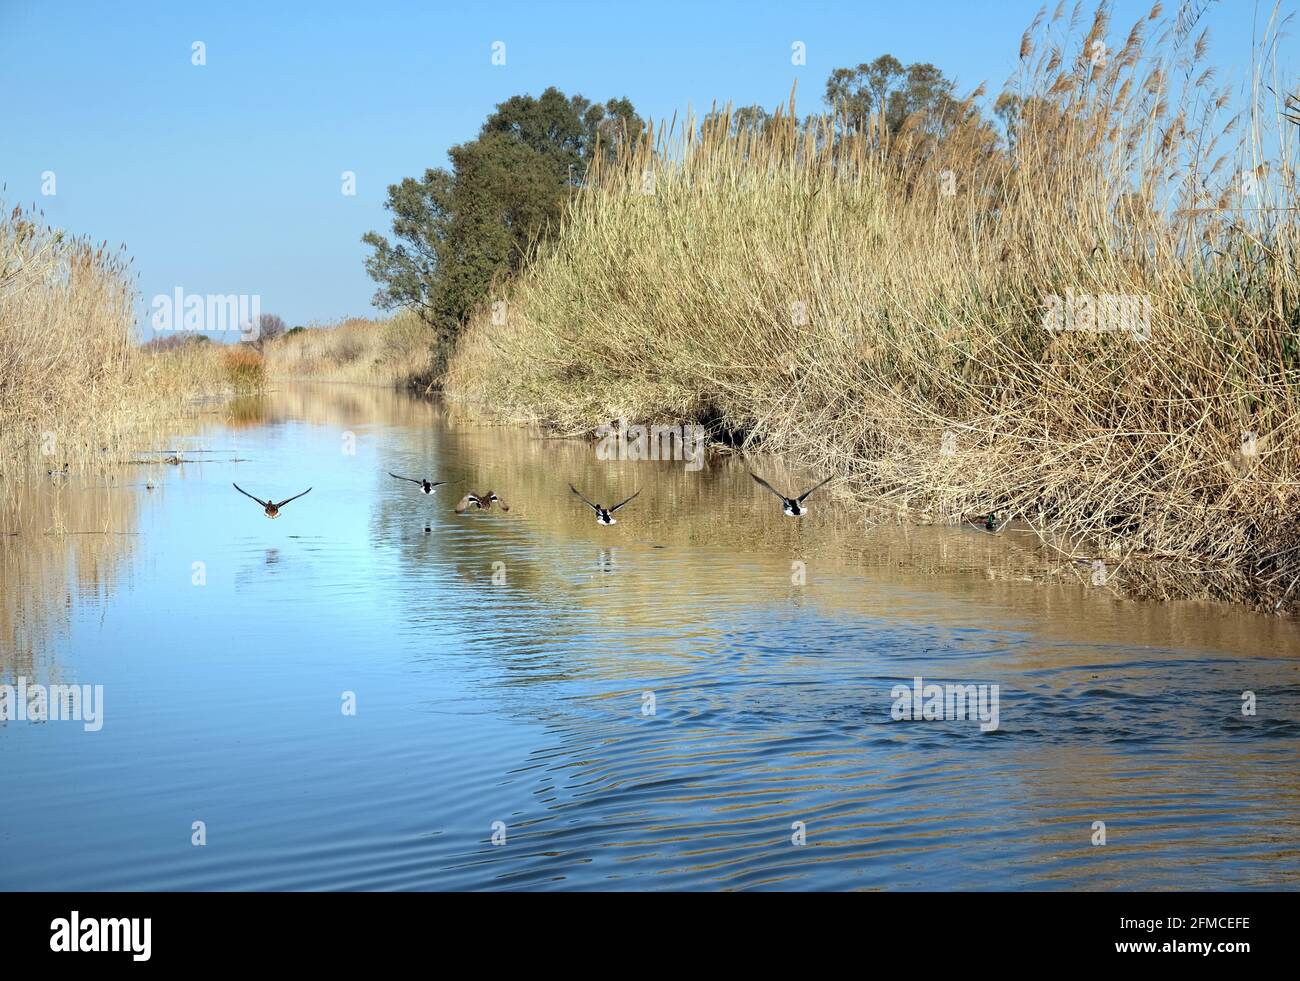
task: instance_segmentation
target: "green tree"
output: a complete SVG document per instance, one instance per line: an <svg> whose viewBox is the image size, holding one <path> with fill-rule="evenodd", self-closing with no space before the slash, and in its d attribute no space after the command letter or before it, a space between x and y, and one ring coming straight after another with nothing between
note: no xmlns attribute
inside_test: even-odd
<svg viewBox="0 0 1300 981"><path fill-rule="evenodd" d="M434 291L454 212L452 201L455 178L448 170L430 168L421 179L407 178L389 188L385 207L393 214L392 229L394 242L371 230L363 236L363 242L375 250L365 261L366 272L379 284L373 302L382 309L401 307L413 309L428 323L438 325Z"/></svg>
<svg viewBox="0 0 1300 981"><path fill-rule="evenodd" d="M409 178L389 187L386 208L393 214L392 240L372 230L362 240L374 250L366 260L366 270L378 285L374 303L382 308L408 307L437 329L442 340L451 340L472 310L486 299L494 279L517 270L537 241L556 226L574 186L581 182L598 145L611 154L623 140L638 138L645 126L627 98L595 105L579 95L568 97L552 86L536 98L522 94L500 103L483 124L478 138L449 150L450 168L430 168L420 179Z"/></svg>
<svg viewBox="0 0 1300 981"><path fill-rule="evenodd" d="M905 73L903 65L890 54L879 56L874 62L860 64L855 68L838 68L833 70L826 83L825 101L831 109L842 113L850 129L855 131L864 128L872 113L881 111L881 107L887 106L890 93Z"/></svg>
<svg viewBox="0 0 1300 981"><path fill-rule="evenodd" d="M579 94L569 98L552 86L537 98L527 95L517 95L499 104L481 127L480 138L496 135L507 136L554 163L558 172L567 174L569 165L580 171L583 166L588 133L583 116L591 104Z"/></svg>
<svg viewBox="0 0 1300 981"><path fill-rule="evenodd" d="M766 129L772 118L765 108L758 104L733 108L729 116L725 110L714 110L705 115L701 122L701 133L712 134L717 129L726 125L729 118L729 128L724 136L737 137L744 133L759 135Z"/></svg>
<svg viewBox="0 0 1300 981"><path fill-rule="evenodd" d="M596 103L587 107L583 116L587 137L587 145L594 148L598 143L607 158L613 158L624 144L634 142L641 137L645 130L645 123L637 113L631 101L625 97L609 100L603 104Z"/></svg>
<svg viewBox="0 0 1300 981"><path fill-rule="evenodd" d="M888 133L897 135L909 118L919 114L924 128L940 136L943 129L954 124L961 106L954 96L955 85L934 64L914 63L905 67L899 60L886 53L869 63L863 63L854 68L834 69L826 82L825 101L831 109L841 113L850 131L862 131L874 115Z"/></svg>

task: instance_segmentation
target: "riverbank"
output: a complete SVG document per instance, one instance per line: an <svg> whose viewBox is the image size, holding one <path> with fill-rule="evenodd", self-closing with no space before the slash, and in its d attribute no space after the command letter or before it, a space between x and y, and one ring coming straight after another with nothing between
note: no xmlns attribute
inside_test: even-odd
<svg viewBox="0 0 1300 981"><path fill-rule="evenodd" d="M51 475L99 471L153 449L187 417L200 411L204 398L262 392L270 381L297 378L357 382L428 391L435 381L431 334L413 314L400 314L383 322L355 319L304 329L256 345L221 343L199 333L164 335L168 343L140 345L134 335L133 278L126 253L71 236L44 223L40 213L18 208L0 212L0 394L0 493L15 501L19 485Z"/></svg>
<svg viewBox="0 0 1300 981"><path fill-rule="evenodd" d="M356 383L387 386L427 394L438 387L441 363L433 342L434 332L413 313L403 311L386 320L349 318L339 322L296 330L267 343L264 348L267 375L271 378Z"/></svg>
<svg viewBox="0 0 1300 981"><path fill-rule="evenodd" d="M1025 35L1013 141L998 148L976 116L957 122L939 143L930 133L847 134L774 122L762 134L719 126L684 141L647 145L592 174L553 244L470 325L448 368L446 392L483 415L583 435L616 420L702 424L718 439L781 453L817 472L840 475L839 486L880 519L954 524L990 513L1031 526L1057 553L1139 597L1231 599L1271 611L1295 609L1300 575L1300 390L1300 198L1293 180L1269 178L1297 172L1293 140L1266 166L1244 148L1278 145L1282 117L1257 110L1238 154L1200 43L1171 24L1164 47L1147 50L1139 23L1124 49L1099 65L1083 55L1106 24L1057 45Z"/></svg>
<svg viewBox="0 0 1300 981"><path fill-rule="evenodd" d="M12 498L16 485L51 471L79 470L119 461L153 431L163 432L184 413L187 401L210 385L212 357L208 353L189 347L159 354L144 351L133 341L133 276L125 253L66 234L43 223L42 215L27 209L0 210L0 413L0 492Z"/></svg>

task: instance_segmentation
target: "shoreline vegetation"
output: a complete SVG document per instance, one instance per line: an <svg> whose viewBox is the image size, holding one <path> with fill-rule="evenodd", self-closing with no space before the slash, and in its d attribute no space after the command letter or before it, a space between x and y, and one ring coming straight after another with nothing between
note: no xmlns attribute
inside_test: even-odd
<svg viewBox="0 0 1300 981"><path fill-rule="evenodd" d="M169 355L165 361L153 358L133 343L133 277L124 250L90 242L45 225L39 212L16 207L0 209L0 495L12 501L18 484L33 476L118 462L124 449L153 427L159 433L210 370L206 359L189 350Z"/></svg>
<svg viewBox="0 0 1300 981"><path fill-rule="evenodd" d="M338 323L291 331L265 345L263 352L268 378L358 383L390 386L428 395L438 387L437 354L428 328L414 312L402 311L387 320L351 318Z"/></svg>
<svg viewBox="0 0 1300 981"><path fill-rule="evenodd" d="M454 172L432 170L389 189L397 244L370 232L370 269L395 317L298 328L240 346L185 338L147 350L131 342L133 286L123 254L63 236L20 208L0 219L0 475L9 486L52 469L116 462L171 431L198 394L256 393L278 379L350 382L442 393L483 420L590 438L613 422L703 426L715 444L775 453L836 483L872 520L957 525L988 515L1034 530L1063 567L1137 597L1231 600L1271 612L1300 610L1300 239L1295 106L1261 47L1242 114L1208 62L1197 2L1163 15L1159 4L1115 43L1105 5L1090 19L1044 12L1022 37L1018 71L994 103L999 126L980 112L981 89L960 101L933 65L903 67L890 58L833 73L826 92L834 112L799 120L793 110L725 109L655 132L624 99L597 105L553 91L500 104L477 140L452 150ZM484 253L463 244L492 225L479 210L523 171L544 199L504 197L507 228ZM536 113L573 122L557 149L532 132ZM886 92L885 77L906 78L909 88Z"/></svg>
<svg viewBox="0 0 1300 981"><path fill-rule="evenodd" d="M0 443L0 498L12 504L21 499L21 484L64 473L97 471L150 456L210 399L260 394L270 382L297 378L391 386L427 394L437 386L435 354L428 329L416 314L403 312L382 321L354 318L331 324L285 330L278 317L262 317L259 339L251 343L221 343L200 332L171 331L146 344L136 344L133 274L124 250L90 242L45 224L38 211L0 206Z"/></svg>
<svg viewBox="0 0 1300 981"><path fill-rule="evenodd" d="M799 122L780 112L759 129L727 113L628 145L609 163L597 157L559 230L492 305L476 311L451 358L444 391L489 416L585 435L611 420L704 424L715 439L780 453L820 474L838 474L848 494L879 519L956 524L991 513L1033 528L1065 562L1141 598L1229 599L1271 611L1295 608L1300 577L1300 284L1295 138L1280 97L1268 115L1267 70L1257 65L1247 118L1221 118L1232 97L1216 85L1190 3L1165 20L1157 7L1105 56L1106 9L1079 30L1060 18L1042 18L1023 36L1019 73L1001 99L1007 134L999 140L971 103L959 104L942 128L919 116L893 132L880 117Z"/></svg>

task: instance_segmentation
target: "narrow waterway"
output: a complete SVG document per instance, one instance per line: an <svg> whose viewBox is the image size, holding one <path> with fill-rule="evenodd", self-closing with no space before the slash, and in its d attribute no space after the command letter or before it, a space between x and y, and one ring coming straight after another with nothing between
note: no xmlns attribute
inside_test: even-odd
<svg viewBox="0 0 1300 981"><path fill-rule="evenodd" d="M788 519L733 456L705 463L600 461L592 445L461 421L447 407L361 386L286 385L262 399L223 406L173 443L186 463L124 466L108 478L68 475L22 493L0 523L0 684L43 684L103 686L98 721L0 721L0 889L743 889L1145 889L1294 888L1300 881L1300 635L1295 624L1214 605L1132 603L1084 583L1036 582L1020 573L1038 547L1032 536L964 528L867 527L829 494L816 494L804 519ZM980 718L899 719L897 686L911 687L920 684L974 686ZM451 509L462 493L492 489L510 508L458 517ZM567 488L570 481L603 505L642 491L607 528ZM313 488L272 522L231 484L276 501ZM766 476L792 489L810 479L768 460ZM386 472L450 481L431 497Z"/></svg>

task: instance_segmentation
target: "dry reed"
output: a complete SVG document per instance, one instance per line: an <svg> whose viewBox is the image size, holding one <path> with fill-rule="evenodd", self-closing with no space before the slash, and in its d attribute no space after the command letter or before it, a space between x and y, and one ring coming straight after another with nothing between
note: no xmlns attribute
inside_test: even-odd
<svg viewBox="0 0 1300 981"><path fill-rule="evenodd" d="M53 471L113 465L174 423L191 393L213 384L216 362L212 354L189 348L157 355L146 353L133 343L133 285L123 252L75 238L43 224L39 214L16 207L0 210L0 492L7 501L14 499L19 484Z"/></svg>
<svg viewBox="0 0 1300 981"><path fill-rule="evenodd" d="M578 433L614 418L707 422L717 433L790 454L819 471L839 472L857 499L899 518L955 522L987 511L1029 523L1062 557L1106 561L1110 580L1148 597L1234 597L1274 610L1294 604L1300 579L1300 423L1295 412L1300 366L1300 287L1295 135L1257 80L1245 116L1222 118L1233 97L1215 86L1195 3L1162 20L1158 5L1111 49L1107 8L1080 28L1058 8L1025 32L1020 71L1007 87L1020 111L1013 138L1001 146L979 118L959 111L942 134L918 118L893 137L877 128L796 127L785 114L762 134L687 129L596 169L553 242L507 290L506 324L476 314L449 367L447 391L485 412ZM1063 307L1077 315L1073 331L1052 330ZM1149 337L1135 330L1149 313ZM1262 60L1251 78L1270 77Z"/></svg>
<svg viewBox="0 0 1300 981"><path fill-rule="evenodd" d="M435 334L412 313L402 312L383 322L354 317L335 325L320 326L290 333L267 344L264 350L269 374L275 378L291 378L384 385L427 391L435 385L437 365L433 348Z"/></svg>

